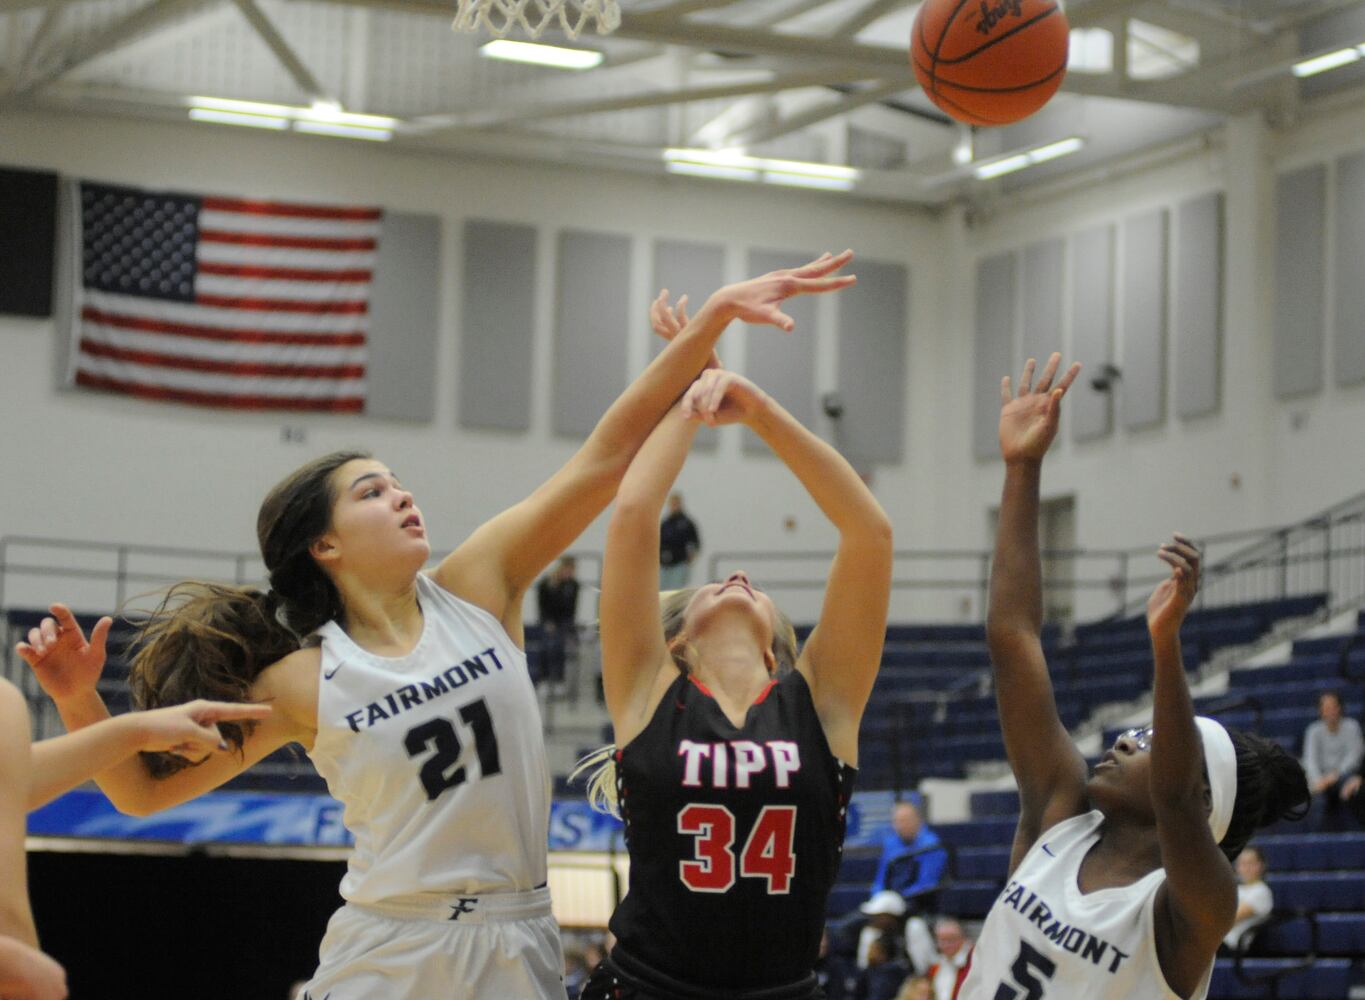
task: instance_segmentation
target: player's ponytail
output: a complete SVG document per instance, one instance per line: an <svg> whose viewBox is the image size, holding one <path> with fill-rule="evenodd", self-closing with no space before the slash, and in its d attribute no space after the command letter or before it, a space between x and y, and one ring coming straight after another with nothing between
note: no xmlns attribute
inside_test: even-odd
<svg viewBox="0 0 1365 1000"><path fill-rule="evenodd" d="M199 699L244 702L261 671L300 647L319 626L342 613L339 591L311 556L310 545L329 529L336 496L331 474L347 462L370 457L364 452L347 451L328 454L301 467L271 490L260 507L257 524L258 544L269 575L270 590L192 581L170 587L157 608L143 622L135 639L130 681L135 704L142 709L177 704ZM165 776L190 765L185 758L171 754L147 755L154 776ZM221 723L220 728L228 744L240 752L251 723Z"/></svg>
<svg viewBox="0 0 1365 1000"><path fill-rule="evenodd" d="M1300 820L1307 814L1311 799L1305 772L1299 761L1274 742L1250 733L1228 730L1236 753L1237 767L1237 794L1228 830L1219 846L1229 860L1234 861L1258 829L1283 819Z"/></svg>

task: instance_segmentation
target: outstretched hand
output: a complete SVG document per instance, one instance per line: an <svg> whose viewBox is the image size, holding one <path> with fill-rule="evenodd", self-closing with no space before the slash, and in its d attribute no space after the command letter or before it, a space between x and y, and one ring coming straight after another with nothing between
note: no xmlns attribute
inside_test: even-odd
<svg viewBox="0 0 1365 1000"><path fill-rule="evenodd" d="M1147 607L1147 617L1149 632L1153 638L1170 638L1176 636L1187 612L1198 590L1200 579L1201 555L1191 538L1177 532L1173 536L1172 541L1162 545L1158 551L1158 557L1172 567L1171 575L1158 585L1149 599Z"/></svg>
<svg viewBox="0 0 1365 1000"><path fill-rule="evenodd" d="M686 293L680 297L675 307L669 307L669 290L663 289L651 304L650 309L651 326L656 334L666 341L672 341L689 322L686 306L688 299ZM722 367L718 354L713 350L706 366L707 369Z"/></svg>
<svg viewBox="0 0 1365 1000"><path fill-rule="evenodd" d="M701 421L712 427L748 421L767 398L766 394L748 379L731 371L715 369L703 372L684 395L681 406L682 416L686 419Z"/></svg>
<svg viewBox="0 0 1365 1000"><path fill-rule="evenodd" d="M217 726L218 722L259 721L269 716L272 710L270 705L206 701L202 700L136 713L141 743L140 749L145 752L171 752L194 758L205 756L217 750L226 750L228 746Z"/></svg>
<svg viewBox="0 0 1365 1000"><path fill-rule="evenodd" d="M1081 363L1073 363L1054 387L1053 383L1060 365L1061 355L1055 352L1049 359L1037 383L1032 385L1036 364L1035 358L1028 359L1019 382L1017 396L1013 390L1010 377L1005 375L1001 384L1002 409L999 426L1000 449L1005 461L1037 461L1043 458L1055 437L1059 424L1060 402L1081 371Z"/></svg>
<svg viewBox="0 0 1365 1000"><path fill-rule="evenodd" d="M728 318L741 320L747 323L772 325L790 333L796 325L791 317L781 311L780 304L790 297L803 294L817 294L840 290L856 283L856 276L835 274L853 259L853 250L846 250L838 255L826 253L812 262L797 268L782 269L720 289L710 301L722 309Z"/></svg>
<svg viewBox="0 0 1365 1000"><path fill-rule="evenodd" d="M103 616L93 628L88 642L74 615L67 606L59 603L49 607L53 617L44 618L37 627L30 629L27 642L16 643L15 650L31 667L44 691L56 702L94 690L103 668L106 656L106 643L113 619Z"/></svg>

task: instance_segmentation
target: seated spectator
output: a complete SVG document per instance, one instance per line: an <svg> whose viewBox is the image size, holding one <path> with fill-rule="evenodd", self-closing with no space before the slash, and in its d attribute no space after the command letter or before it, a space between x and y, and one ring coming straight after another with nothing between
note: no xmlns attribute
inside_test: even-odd
<svg viewBox="0 0 1365 1000"><path fill-rule="evenodd" d="M1347 784L1360 769L1365 748L1361 728L1355 720L1344 716L1340 697L1337 692L1328 690L1319 696L1319 720L1309 725L1305 733L1303 762L1310 788L1314 795L1323 795L1324 805L1320 829L1338 831L1346 828L1344 804L1353 796L1345 794Z"/></svg>
<svg viewBox="0 0 1365 1000"><path fill-rule="evenodd" d="M866 968L859 974L853 996L854 1000L895 1000L902 984L910 973L909 966L899 952L899 935L887 933L873 939L869 945Z"/></svg>
<svg viewBox="0 0 1365 1000"><path fill-rule="evenodd" d="M894 1000L934 1000L931 981L927 976L912 975L905 980Z"/></svg>
<svg viewBox="0 0 1365 1000"><path fill-rule="evenodd" d="M926 971L926 978L930 979L934 1000L953 1000L962 982L966 977L971 947L960 922L950 917L944 917L936 921L934 927L935 940L938 953L934 961Z"/></svg>
<svg viewBox="0 0 1365 1000"><path fill-rule="evenodd" d="M865 969L869 966L871 946L876 941L890 938L894 943L889 950L898 957L901 950L899 944L903 930L901 921L906 912L906 903L899 893L892 890L883 890L861 905L858 911L866 917L859 932L855 960L858 969Z"/></svg>
<svg viewBox="0 0 1365 1000"><path fill-rule="evenodd" d="M941 883L948 856L935 832L924 824L916 805L909 801L896 802L893 809L890 830L883 836L881 857L871 891L873 896L884 890L895 890L906 900L908 913L931 912L934 908L932 895Z"/></svg>
<svg viewBox="0 0 1365 1000"><path fill-rule="evenodd" d="M1271 890L1264 881L1266 865L1260 848L1249 844L1237 857L1235 866L1239 882L1237 893L1238 905L1235 918L1236 922L1224 939L1225 948L1235 952L1244 933L1262 923L1270 914L1273 908L1273 896Z"/></svg>
<svg viewBox="0 0 1365 1000"><path fill-rule="evenodd" d="M571 949L564 949L564 975L563 980L566 990L567 1000L577 1000L583 986L587 980L589 971L585 956L582 952Z"/></svg>
<svg viewBox="0 0 1365 1000"><path fill-rule="evenodd" d="M857 985L858 977L856 968L852 960L847 956L831 950L831 932L827 926L822 935L818 957L814 969L818 984L823 991L824 1000L851 1000Z"/></svg>

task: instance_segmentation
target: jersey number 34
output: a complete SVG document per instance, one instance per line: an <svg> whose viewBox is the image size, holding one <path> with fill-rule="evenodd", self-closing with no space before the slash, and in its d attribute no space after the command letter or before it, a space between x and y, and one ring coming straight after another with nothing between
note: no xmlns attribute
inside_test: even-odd
<svg viewBox="0 0 1365 1000"><path fill-rule="evenodd" d="M677 832L695 837L692 858L680 861L679 872L682 883L695 892L724 893L734 886L737 876L767 879L768 893L783 894L789 893L796 862L793 846L796 817L796 806L764 806L752 827L737 860L734 851L736 819L729 809L722 805L692 803L686 806L677 814Z"/></svg>

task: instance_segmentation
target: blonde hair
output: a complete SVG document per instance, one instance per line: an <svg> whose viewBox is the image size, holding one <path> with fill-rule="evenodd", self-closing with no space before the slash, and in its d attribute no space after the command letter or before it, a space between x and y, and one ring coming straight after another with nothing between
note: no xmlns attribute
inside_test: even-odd
<svg viewBox="0 0 1365 1000"><path fill-rule="evenodd" d="M572 783L582 775L588 775L586 788L588 801L593 809L620 818L617 790L616 744L608 744L580 758L568 779ZM685 588L679 590L660 592L661 620L665 639L674 662L681 673L688 674L692 667L690 656L692 648L683 636L685 613L698 588ZM777 620L774 625L771 649L776 662L774 676L782 677L794 670L798 651L798 642L793 624L785 613L777 608Z"/></svg>

